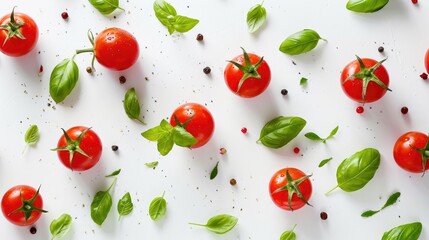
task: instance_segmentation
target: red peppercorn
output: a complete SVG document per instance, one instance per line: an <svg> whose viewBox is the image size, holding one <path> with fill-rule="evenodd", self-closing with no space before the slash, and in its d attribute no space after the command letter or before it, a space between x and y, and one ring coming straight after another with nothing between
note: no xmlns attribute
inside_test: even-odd
<svg viewBox="0 0 429 240"><path fill-rule="evenodd" d="M326 212L322 212L320 213L320 217L322 220L326 220L328 217L327 213Z"/></svg>
<svg viewBox="0 0 429 240"><path fill-rule="evenodd" d="M222 147L222 149L221 147L219 151L220 153L222 155L226 154L227 150L226 149Z"/></svg>
<svg viewBox="0 0 429 240"><path fill-rule="evenodd" d="M356 108L356 111L358 114L362 114L364 112L364 108L361 106L360 106Z"/></svg>
<svg viewBox="0 0 429 240"><path fill-rule="evenodd" d="M63 12L62 11L61 16L64 20L68 19L69 16L67 12Z"/></svg>
<svg viewBox="0 0 429 240"><path fill-rule="evenodd" d="M428 74L427 73L423 73L419 76L424 80L427 80L428 78Z"/></svg>
<svg viewBox="0 0 429 240"><path fill-rule="evenodd" d="M411 0L413 4L417 4L418 2L418 0Z"/></svg>
<svg viewBox="0 0 429 240"><path fill-rule="evenodd" d="M408 113L408 108L404 106L404 107L401 108L401 113L405 115L406 114Z"/></svg>
<svg viewBox="0 0 429 240"><path fill-rule="evenodd" d="M247 128L243 127L241 130L242 133L245 134L247 133Z"/></svg>
<svg viewBox="0 0 429 240"><path fill-rule="evenodd" d="M297 147L296 146L293 150L295 154L298 154L300 151L301 150Z"/></svg>

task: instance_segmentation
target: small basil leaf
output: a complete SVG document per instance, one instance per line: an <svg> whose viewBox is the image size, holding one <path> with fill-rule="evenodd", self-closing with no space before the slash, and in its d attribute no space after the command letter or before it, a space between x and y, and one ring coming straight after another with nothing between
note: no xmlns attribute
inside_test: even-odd
<svg viewBox="0 0 429 240"><path fill-rule="evenodd" d="M234 228L238 221L238 218L235 217L231 215L226 214L222 214L213 217L208 220L206 224L190 223L192 225L205 227L210 231L217 234L223 234L228 232Z"/></svg>
<svg viewBox="0 0 429 240"><path fill-rule="evenodd" d="M98 191L94 197L94 198L91 204L91 217L94 222L99 225L102 225L109 213L112 205L112 200L111 196L109 192L116 182L116 178L106 191Z"/></svg>
<svg viewBox="0 0 429 240"><path fill-rule="evenodd" d="M219 161L218 161L215 166L212 170L210 176L210 180L214 179L217 175L218 173L218 167Z"/></svg>
<svg viewBox="0 0 429 240"><path fill-rule="evenodd" d="M310 51L316 47L318 43L319 40L323 40L317 32L313 30L309 29L305 29L303 30L295 33L287 37L281 44L279 48L280 51L289 55L297 55L305 53Z"/></svg>
<svg viewBox="0 0 429 240"><path fill-rule="evenodd" d="M373 210L369 210L364 212L361 214L361 217L370 217L374 215L379 212L379 210L375 211Z"/></svg>
<svg viewBox="0 0 429 240"><path fill-rule="evenodd" d="M163 25L167 27L172 26L170 19L174 19L174 18L177 14L177 13L173 6L163 0L156 0L153 5L154 11L157 18Z"/></svg>
<svg viewBox="0 0 429 240"><path fill-rule="evenodd" d="M296 226L296 225L290 230L288 230L282 233L281 237L280 235L280 240L296 240L296 235L294 231L294 230Z"/></svg>
<svg viewBox="0 0 429 240"><path fill-rule="evenodd" d="M167 203L164 197L165 191L162 196L154 198L150 204L149 209L149 214L152 220L155 221L159 220L162 217L166 215L167 207Z"/></svg>
<svg viewBox="0 0 429 240"><path fill-rule="evenodd" d="M77 65L72 58L70 59L65 59L57 65L56 65L51 74L50 79L50 94L54 101L58 103L62 101L71 93L75 86L78 80L79 76L79 70Z"/></svg>
<svg viewBox="0 0 429 240"><path fill-rule="evenodd" d="M33 145L37 143L39 139L39 135L38 126L36 125L31 125L27 130L24 138L25 142L29 145Z"/></svg>
<svg viewBox="0 0 429 240"><path fill-rule="evenodd" d="M419 222L415 222L411 223L398 226L384 233L382 237L382 240L418 240L422 231L422 224Z"/></svg>
<svg viewBox="0 0 429 240"><path fill-rule="evenodd" d="M366 211L360 215L363 217L368 217L372 216L377 213L386 208L396 203L401 194L399 193L401 192L396 192L391 195L383 206L378 210L370 210Z"/></svg>
<svg viewBox="0 0 429 240"><path fill-rule="evenodd" d="M174 145L174 142L171 131L170 133L169 133L162 135L163 136L159 138L157 144L157 148L159 152L162 156L166 156L172 149Z"/></svg>
<svg viewBox="0 0 429 240"><path fill-rule="evenodd" d="M158 161L153 161L155 162L149 162L145 163L145 167L146 166L150 168L156 168L158 165Z"/></svg>
<svg viewBox="0 0 429 240"><path fill-rule="evenodd" d="M247 24L249 33L253 33L255 32L265 23L266 19L266 9L260 4L258 4L250 8L247 14Z"/></svg>
<svg viewBox="0 0 429 240"><path fill-rule="evenodd" d="M107 177L111 177L119 175L121 171L121 169L119 169L114 171L110 174L105 176L107 179Z"/></svg>
<svg viewBox="0 0 429 240"><path fill-rule="evenodd" d="M303 77L300 79L300 85L302 86L306 86L307 84L308 79Z"/></svg>
<svg viewBox="0 0 429 240"><path fill-rule="evenodd" d="M260 137L258 141L259 141L265 146L272 148L279 148L284 146L297 136L299 134L306 124L305 120L299 117L289 117L279 116L266 123L262 129L260 133Z"/></svg>
<svg viewBox="0 0 429 240"><path fill-rule="evenodd" d="M199 20L179 15L174 18L174 22L173 26L176 31L182 33L188 32L189 31L199 23Z"/></svg>
<svg viewBox="0 0 429 240"><path fill-rule="evenodd" d="M324 140L315 133L313 132L309 132L304 135L304 136L311 140L316 141L322 141Z"/></svg>
<svg viewBox="0 0 429 240"><path fill-rule="evenodd" d="M173 140L176 145L183 147L190 147L196 143L197 143L197 139L191 134L182 127L178 126L175 126L173 129Z"/></svg>
<svg viewBox="0 0 429 240"><path fill-rule="evenodd" d="M150 141L156 141L166 132L160 127L162 126L157 126L155 127L150 129L140 134L143 136L143 137Z"/></svg>
<svg viewBox="0 0 429 240"><path fill-rule="evenodd" d="M325 165L333 159L332 157L325 159L320 162L318 166L319 168L324 166Z"/></svg>
<svg viewBox="0 0 429 240"><path fill-rule="evenodd" d="M330 133L328 137L327 136L326 140L331 138L338 132L339 126L337 125Z"/></svg>
<svg viewBox="0 0 429 240"><path fill-rule="evenodd" d="M118 202L117 209L120 216L124 216L129 214L131 213L133 209L133 205L130 193L128 191Z"/></svg>
<svg viewBox="0 0 429 240"><path fill-rule="evenodd" d="M346 8L351 11L355 12L364 13L370 13L375 12L381 10L384 6L388 4L389 0L349 0L347 3Z"/></svg>
<svg viewBox="0 0 429 240"><path fill-rule="evenodd" d="M113 12L114 10L119 9L124 10L123 8L119 7L119 0L89 0L90 4L94 6L101 14L106 15L107 15Z"/></svg>
<svg viewBox="0 0 429 240"><path fill-rule="evenodd" d="M50 225L50 232L52 235L52 236L51 240L56 239L63 238L69 231L71 227L72 219L72 217L68 214L63 214L58 218L53 220Z"/></svg>
<svg viewBox="0 0 429 240"><path fill-rule="evenodd" d="M125 95L124 102L124 108L127 115L130 119L134 119L138 121L143 124L145 124L140 118L140 111L141 111L139 102L138 97L134 88L130 88L126 93Z"/></svg>

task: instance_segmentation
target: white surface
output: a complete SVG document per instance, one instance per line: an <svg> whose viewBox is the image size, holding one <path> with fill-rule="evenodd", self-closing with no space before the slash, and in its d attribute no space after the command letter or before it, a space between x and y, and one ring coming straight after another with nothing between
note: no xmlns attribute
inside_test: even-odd
<svg viewBox="0 0 429 240"><path fill-rule="evenodd" d="M392 156L392 147L398 136L409 130L427 131L428 83L418 77L424 71L423 58L429 42L427 24L429 3L422 1L416 6L408 0L391 2L380 12L372 14L356 14L345 9L345 1L320 0L282 1L265 1L268 22L255 36L247 33L245 18L248 9L260 1L219 0L213 1L169 0L180 14L200 19L200 23L188 33L170 35L154 16L151 1L121 1L120 5L127 10L107 17L101 15L86 1L3 1L0 7L1 15L8 13L16 4L17 10L31 15L39 25L40 37L36 50L24 57L14 59L0 54L0 108L1 116L0 173L0 193L17 184L40 185L45 208L50 211L37 222L37 235L31 235L27 227L15 227L0 216L1 239L49 239L49 222L66 211L73 216L72 232L67 239L247 239L279 239L281 233L296 224L297 239L380 239L384 231L401 224L417 221L424 223L421 239L429 239L429 208L427 204L429 177L405 172L396 165ZM96 63L97 72L93 77L84 72L92 57L88 54L79 56L75 59L80 68L80 79L76 88L63 104L46 105L51 102L48 89L50 72L59 61L72 55L75 49L90 47L85 34L90 27L95 33L112 26L122 27L135 35L141 47L140 58L134 67L124 72L112 72ZM161 157L156 150L156 144L141 138L140 133L169 116L176 107L185 102L205 103L215 118L216 129L212 140L204 147L192 150L176 147L167 157ZM385 64L391 78L391 90L379 102L365 105L365 114L355 114L356 104L343 94L339 82L340 73L344 66L355 58L355 54L380 60L389 57ZM265 93L253 99L242 99L231 93L223 81L223 70L228 60L241 53L240 47L265 57L272 70L272 81ZM101 138L104 146L101 162L94 168L84 173L71 172L61 165L53 148L61 134L60 128L68 128L77 125L92 126ZM288 166L300 168L307 173L312 173L313 193L309 205L295 212L284 212L273 204L268 193L268 182L274 172ZM326 197L324 193L336 184L335 174L337 166L345 158L366 147L378 148L382 155L381 165L373 180L361 190L350 194L339 190ZM307 120L307 126L297 138L281 150L270 150L255 142L264 123L278 115L299 116ZM96 191L105 189L112 181L103 177L117 168L123 169L113 193L114 207L104 225L100 227L91 221L89 206ZM291 57L278 51L278 46L289 35L304 28L312 28L328 41L308 54ZM229 213L240 218L237 227L228 234L219 236L200 228L189 226L188 222L205 222L208 218L221 213ZM129 87L136 87L147 126L143 126L127 118L122 106L123 95ZM153 222L147 214L150 201L164 192L168 205L167 217L159 222ZM367 220L360 217L361 211L379 208L393 191L401 191L401 201ZM116 202L128 190L136 206L132 214L117 221ZM41 134L40 142L22 154L24 146L23 135L30 124L38 124ZM311 130L324 136L336 125L340 126L338 134L325 145L310 141L302 135ZM219 175L213 180L209 180L210 171L219 159ZM145 167L143 163L157 160L161 163L155 170ZM323 168L316 167L321 160L332 156L333 160ZM298 84L301 76L310 79L305 89ZM411 112L404 117L400 112L401 106L407 106ZM213 68L210 77L201 72L206 66ZM198 33L205 35L203 44L194 40ZM324 210L329 218L323 222L318 215ZM66 22L59 15L66 10L70 17ZM127 76L126 84L120 85L118 79L122 75ZM221 146L229 152L222 157L218 152ZM119 152L110 151L111 144L119 145ZM229 178L237 178L237 186L230 186ZM42 76L37 75L40 64L45 68ZM283 87L290 93L285 97L279 93ZM299 155L292 153L295 146L302 148ZM377 53L378 46L384 46L385 54ZM243 126L249 129L245 136L239 131Z"/></svg>

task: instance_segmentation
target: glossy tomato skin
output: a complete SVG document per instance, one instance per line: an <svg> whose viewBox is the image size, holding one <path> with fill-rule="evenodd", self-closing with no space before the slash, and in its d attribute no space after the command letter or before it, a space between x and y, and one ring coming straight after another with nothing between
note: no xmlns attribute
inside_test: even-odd
<svg viewBox="0 0 429 240"><path fill-rule="evenodd" d="M170 121L171 126L177 126L174 116L174 114L183 125L189 118L193 117L186 126L185 129L197 139L197 142L190 148L196 148L200 147L204 145L209 141L213 134L214 130L214 120L211 114L207 108L200 104L196 103L187 103L180 106L175 110L171 116Z"/></svg>
<svg viewBox="0 0 429 240"><path fill-rule="evenodd" d="M425 168L423 171L423 162L422 155L417 151L413 148L421 149L425 148L426 145L429 139L427 135L420 132L411 131L404 134L398 138L394 146L393 151L393 155L396 162L401 168L407 171L415 173L421 173L429 169L429 161L425 164Z"/></svg>
<svg viewBox="0 0 429 240"><path fill-rule="evenodd" d="M31 214L29 218L26 220L24 215L22 211L14 213L10 213L22 207L22 203L21 196L26 200L30 200L37 192L35 188L25 185L17 185L8 190L3 196L1 204L2 212L6 219L10 222L16 225L21 226L28 226L33 224L39 219L42 214L42 212L34 210ZM43 210L43 202L42 198L40 194L38 194L34 202L33 201L33 206Z"/></svg>
<svg viewBox="0 0 429 240"><path fill-rule="evenodd" d="M8 35L8 31L0 28L0 51L5 54L12 57L17 57L22 56L28 53L35 47L38 40L39 32L38 27L34 20L29 16L23 13L15 12L14 15L15 22L20 23L25 23L20 28L20 32L25 39L22 39L17 36L11 37L5 42ZM0 19L0 25L5 26L10 22L10 14L7 14Z"/></svg>
<svg viewBox="0 0 429 240"><path fill-rule="evenodd" d="M286 175L287 170L291 176L293 180L296 180L306 176L306 174L300 170L295 168L283 168L276 172L272 177L269 183L269 191L272 201L279 207L285 210L291 211L299 209L303 207L306 203L298 197L296 193L292 195L291 204L289 207L288 200L288 192L287 190L274 193L277 189L284 187L288 181ZM312 192L312 186L311 182L308 178L298 185L298 189L299 189L303 196L307 201L310 199Z"/></svg>
<svg viewBox="0 0 429 240"><path fill-rule="evenodd" d="M360 70L360 66L358 61L354 60L345 66L342 72L341 77L341 85L344 92L348 97L357 102L362 103L363 101L362 95L363 85L363 81L357 78L353 78L346 81L348 77L359 72ZM369 103L378 100L386 94L387 90L380 86L375 82L371 81L368 85L366 95L365 103ZM389 85L389 76L387 71L383 65L380 65L374 72L375 76L387 86ZM375 65L377 61L372 59L366 58L362 58L365 67L369 68Z"/></svg>
<svg viewBox="0 0 429 240"><path fill-rule="evenodd" d="M235 66L231 63L228 63L225 69L224 74L224 78L227 85L230 90L237 95L241 97L248 98L256 97L266 90L271 80L271 74L270 67L264 59L261 64L256 71L260 74L260 78L251 77L245 80L239 91L237 92L238 87L240 81L244 74L242 70ZM248 54L251 64L255 64L262 58L257 55L248 52ZM239 63L241 65L245 65L245 60L243 54L242 54L235 57L232 61Z"/></svg>
<svg viewBox="0 0 429 240"><path fill-rule="evenodd" d="M104 30L98 34L95 40L94 47L94 53L96 58L99 63L109 69L119 71L127 69L134 65L137 60L139 56L139 46L137 41L135 37L130 33L125 30L118 28L109 28Z"/></svg>
<svg viewBox="0 0 429 240"><path fill-rule="evenodd" d="M426 72L429 73L429 48L426 52L424 61L425 63Z"/></svg>
<svg viewBox="0 0 429 240"><path fill-rule="evenodd" d="M84 171L90 169L98 163L101 156L102 150L102 144L100 139L96 133L91 129L89 129L84 136L80 142L79 146L90 158L87 157L77 152L75 152L72 160L72 164L70 164L70 155L69 151L57 151L58 156L63 165L75 171ZM82 132L89 128L82 126L76 126L65 131L72 140L76 140ZM65 137L63 134L58 141L57 148L61 148L67 146L67 142Z"/></svg>

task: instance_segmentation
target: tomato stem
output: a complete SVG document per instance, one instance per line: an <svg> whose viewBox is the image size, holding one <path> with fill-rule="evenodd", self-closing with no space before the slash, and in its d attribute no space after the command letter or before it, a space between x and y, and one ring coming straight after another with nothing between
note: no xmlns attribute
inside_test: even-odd
<svg viewBox="0 0 429 240"><path fill-rule="evenodd" d="M94 52L94 48L92 47L93 48L89 48L76 50L76 54L79 54L88 52L92 52L93 53Z"/></svg>

